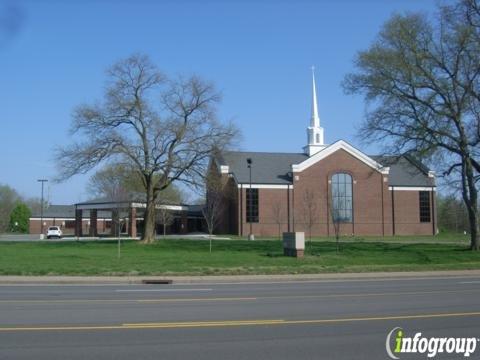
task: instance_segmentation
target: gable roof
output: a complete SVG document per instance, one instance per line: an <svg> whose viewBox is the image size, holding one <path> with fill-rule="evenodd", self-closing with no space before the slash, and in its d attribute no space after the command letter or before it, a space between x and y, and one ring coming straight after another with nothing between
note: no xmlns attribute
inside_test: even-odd
<svg viewBox="0 0 480 360"><path fill-rule="evenodd" d="M216 161L220 168L225 169L225 172L232 174L238 184L249 184L249 171L246 160L247 158L251 158L253 163L252 172L252 184L258 184L287 185L292 183L292 165L298 165L306 162L315 156L309 157L305 154L301 153L243 152L232 151L227 151L217 156ZM366 158L370 159L370 165L377 166L379 170L389 168L388 179L389 186L422 187L428 187L435 186L434 178L429 175L429 171L427 167L417 160L407 155L391 156L368 156L364 154Z"/></svg>
<svg viewBox="0 0 480 360"><path fill-rule="evenodd" d="M291 169L295 172L300 172L313 165L332 154L339 150L343 150L375 170L380 172L384 174L388 174L389 169L354 147L343 140L339 140L334 143L326 147L313 155L301 163L293 165Z"/></svg>

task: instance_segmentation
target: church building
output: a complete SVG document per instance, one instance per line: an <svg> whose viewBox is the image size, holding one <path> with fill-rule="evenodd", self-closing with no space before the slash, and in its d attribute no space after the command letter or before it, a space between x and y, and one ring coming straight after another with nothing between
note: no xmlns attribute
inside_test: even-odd
<svg viewBox="0 0 480 360"><path fill-rule="evenodd" d="M321 126L318 111L314 73L312 76L312 104L310 124L307 128L307 144L300 153L282 153L226 151L212 158L209 170L212 176L219 176L223 185L221 190L223 202L220 221L215 233L263 236L275 236L284 231L302 231L313 236L334 236L337 230L343 235L367 235L380 236L403 235L436 235L436 228L435 174L416 159L408 155L388 156L374 156L366 154L345 141L339 140L327 145L324 141L324 130Z"/></svg>

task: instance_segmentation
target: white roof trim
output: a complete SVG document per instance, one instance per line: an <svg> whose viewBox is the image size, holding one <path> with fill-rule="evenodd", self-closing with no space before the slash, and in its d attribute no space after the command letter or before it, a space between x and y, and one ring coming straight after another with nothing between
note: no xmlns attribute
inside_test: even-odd
<svg viewBox="0 0 480 360"><path fill-rule="evenodd" d="M62 217L43 217L43 220L46 221L75 221L75 217L68 218ZM32 217L28 219L31 221L40 221L42 220L41 217ZM98 217L97 220L100 221L108 221L112 219L108 218ZM82 221L90 221L90 219L89 217L86 217L82 218Z"/></svg>
<svg viewBox="0 0 480 360"><path fill-rule="evenodd" d="M406 186L389 186L389 190L400 191L436 191L436 187L418 187L410 186L412 187Z"/></svg>
<svg viewBox="0 0 480 360"><path fill-rule="evenodd" d="M256 189L293 189L293 185L273 184L251 184L251 188ZM244 188L246 189L250 188L250 184L238 184L238 188Z"/></svg>
<svg viewBox="0 0 480 360"><path fill-rule="evenodd" d="M367 165L383 174L388 174L390 167L385 167L366 155L343 140L339 140L320 151L301 163L292 165L292 172L301 172L337 151L342 149Z"/></svg>
<svg viewBox="0 0 480 360"><path fill-rule="evenodd" d="M431 170L428 172L428 177L433 178L435 178L436 174L436 172Z"/></svg>
<svg viewBox="0 0 480 360"><path fill-rule="evenodd" d="M178 205L158 205L158 204L154 206L157 209L162 209L178 211L186 211L189 209L188 206ZM146 203L132 203L132 207L137 208L146 208Z"/></svg>
<svg viewBox="0 0 480 360"><path fill-rule="evenodd" d="M188 210L188 206L176 205L156 205L156 209L161 209L179 211L186 211Z"/></svg>

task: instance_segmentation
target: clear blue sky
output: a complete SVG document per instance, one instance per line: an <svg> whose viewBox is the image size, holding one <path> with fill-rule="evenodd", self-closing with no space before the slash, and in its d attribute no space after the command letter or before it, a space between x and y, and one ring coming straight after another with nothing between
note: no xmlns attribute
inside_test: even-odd
<svg viewBox="0 0 480 360"><path fill-rule="evenodd" d="M234 120L243 133L241 149L256 151L299 152L306 142L306 127L309 121L311 81L310 66L315 65L320 116L327 144L341 138L359 146L355 131L364 114L363 99L344 95L340 85L345 74L352 70L352 61L357 51L367 47L393 12L416 11L434 12L434 0L410 0L226 1L116 1L112 0L42 1L0 0L0 18L8 19L11 26L0 28L0 125L0 183L10 185L26 196L39 196L40 186L35 179L55 176L55 165L52 159L54 145L69 143L68 132L72 110L76 105L101 99L105 78L105 69L114 62L135 52L146 53L167 74L196 74L213 81L223 93L223 101L219 110L222 118ZM78 176L62 184L49 184L49 198L52 203L73 203L88 198L84 187L89 176ZM362 150L372 153L376 148L362 146Z"/></svg>

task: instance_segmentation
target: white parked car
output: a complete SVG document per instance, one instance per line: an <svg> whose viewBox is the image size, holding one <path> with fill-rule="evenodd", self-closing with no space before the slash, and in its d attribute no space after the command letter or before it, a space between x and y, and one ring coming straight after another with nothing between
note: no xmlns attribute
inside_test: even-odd
<svg viewBox="0 0 480 360"><path fill-rule="evenodd" d="M62 236L62 232L59 226L51 226L48 228L47 235L47 239L54 238L61 238Z"/></svg>

